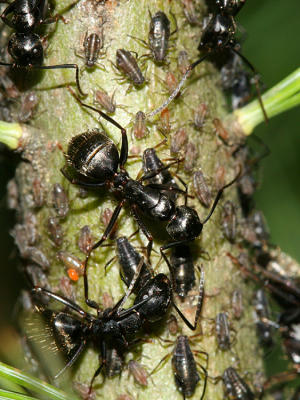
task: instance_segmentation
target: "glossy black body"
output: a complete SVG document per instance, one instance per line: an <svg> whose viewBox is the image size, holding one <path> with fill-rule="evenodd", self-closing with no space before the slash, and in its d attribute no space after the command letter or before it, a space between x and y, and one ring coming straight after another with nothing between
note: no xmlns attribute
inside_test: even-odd
<svg viewBox="0 0 300 400"><path fill-rule="evenodd" d="M176 385L182 394L184 399L193 395L195 391L196 387L198 383L201 379L199 374L197 370L197 366L192 350L191 350L188 337L180 334L177 338L173 352L172 359L172 366L174 374L175 380ZM200 399L202 400L205 394L206 384L206 380L205 380L202 394ZM206 372L203 367L201 367L205 373L206 375Z"/></svg>
<svg viewBox="0 0 300 400"><path fill-rule="evenodd" d="M116 250L118 258L119 263L121 267L120 273L123 281L128 288L137 270L137 268L141 259L141 256L131 244L126 237L119 237L116 241ZM135 284L133 291L138 292L151 277L150 272L145 263L143 263L139 276Z"/></svg>
<svg viewBox="0 0 300 400"><path fill-rule="evenodd" d="M102 368L109 362L108 367L112 375L119 368L121 361L117 359L117 355L122 358L122 354L128 349L130 342L140 330L145 322L155 322L165 317L169 305L171 300L171 286L170 282L164 274L159 274L148 281L138 294L133 305L130 309L120 309L120 301L111 309L101 310L97 304L97 316L91 314L85 311L75 303L64 297L56 294L40 287L35 287L32 291L32 295L40 310L48 321L48 325L52 332L58 348L66 354L68 362L66 366L63 370L74 363L88 343L92 343L101 356L101 364L94 376L92 382L96 376L100 373ZM46 297L55 300L66 306L65 312L58 311L54 311L41 305L41 298Z"/></svg>
<svg viewBox="0 0 300 400"><path fill-rule="evenodd" d="M2 21L17 32L11 34L8 44L8 52L12 58L13 63L0 62L0 65L7 67L13 67L44 70L49 69L76 69L76 84L81 95L83 95L79 82L79 70L77 64L65 64L46 66L42 65L44 60L44 51L42 38L37 32L38 28L44 24L49 24L57 21L60 16L47 16L49 9L48 0L14 0L5 9L1 16Z"/></svg>
<svg viewBox="0 0 300 400"><path fill-rule="evenodd" d="M48 0L13 0L4 11L1 16L4 23L12 28L17 31L22 33L26 33L34 30L36 27L44 22L46 18L48 10Z"/></svg>
<svg viewBox="0 0 300 400"><path fill-rule="evenodd" d="M154 61L159 63L164 62L168 48L168 44L170 36L170 22L167 17L166 14L161 11L159 11L151 18L148 41L149 39L149 45Z"/></svg>
<svg viewBox="0 0 300 400"><path fill-rule="evenodd" d="M185 245L178 245L172 249L170 260L170 262L175 283L175 291L179 296L183 298L187 296L189 292L195 285L196 280L195 276L194 265L192 255L189 246Z"/></svg>
<svg viewBox="0 0 300 400"><path fill-rule="evenodd" d="M238 374L236 370L232 367L228 367L224 372L222 378L223 379L225 395L226 395L228 399L233 400L254 400L255 397L249 386L247 384Z"/></svg>
<svg viewBox="0 0 300 400"><path fill-rule="evenodd" d="M116 64L119 69L128 77L130 81L132 81L134 85L141 86L145 81L145 79L137 63L136 59L132 54L131 52L124 49L118 49L116 52Z"/></svg>
<svg viewBox="0 0 300 400"><path fill-rule="evenodd" d="M224 351L229 350L231 346L230 329L229 321L228 316L226 313L222 312L218 313L215 319L215 327L217 343L218 343L218 348Z"/></svg>
<svg viewBox="0 0 300 400"><path fill-rule="evenodd" d="M143 169L145 176L150 175L149 179L147 179L147 183L151 184L166 185L170 190L166 189L166 190L161 189L161 192L167 195L174 201L176 200L176 192L179 188L175 180L171 174L169 170L159 158L154 148L147 148L143 153Z"/></svg>

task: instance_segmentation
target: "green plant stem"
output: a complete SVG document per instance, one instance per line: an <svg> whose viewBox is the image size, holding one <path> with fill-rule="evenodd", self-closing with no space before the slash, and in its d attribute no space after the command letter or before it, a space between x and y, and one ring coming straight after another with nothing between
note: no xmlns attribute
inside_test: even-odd
<svg viewBox="0 0 300 400"><path fill-rule="evenodd" d="M4 378L24 387L25 388L30 390L41 395L48 396L49 399L54 400L74 400L74 395L71 396L58 389L51 385L36 378L32 377L32 376L17 369L11 367L1 362L0 363L0 376L4 377Z"/></svg>
<svg viewBox="0 0 300 400"><path fill-rule="evenodd" d="M268 91L262 95L262 100L268 117L271 118L300 104L300 67ZM233 114L238 121L245 135L250 135L253 131L255 127L265 120L258 100L255 100L244 107L233 112Z"/></svg>
<svg viewBox="0 0 300 400"><path fill-rule="evenodd" d="M0 121L0 142L1 142L8 146L11 150L15 150L19 147L19 143L20 139L22 136L23 130L21 125L17 123L11 123L3 121Z"/></svg>
<svg viewBox="0 0 300 400"><path fill-rule="evenodd" d="M9 399L18 400L39 400L34 397L28 396L20 393L3 390L0 389L0 399L3 400Z"/></svg>

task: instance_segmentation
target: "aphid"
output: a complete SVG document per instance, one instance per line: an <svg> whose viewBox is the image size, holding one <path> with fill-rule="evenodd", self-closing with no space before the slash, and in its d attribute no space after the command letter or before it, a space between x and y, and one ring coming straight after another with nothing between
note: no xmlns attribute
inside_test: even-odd
<svg viewBox="0 0 300 400"><path fill-rule="evenodd" d="M170 262L172 273L172 277L175 283L175 291L181 298L185 298L188 294L188 293L195 285L196 280L195 277L194 265L192 255L189 246L185 245L180 245L173 248L171 253Z"/></svg>
<svg viewBox="0 0 300 400"><path fill-rule="evenodd" d="M194 143L190 142L188 142L186 146L186 148L184 160L184 168L186 171L190 171L193 170L194 166L195 166L196 160L198 156L198 152L196 147Z"/></svg>
<svg viewBox="0 0 300 400"><path fill-rule="evenodd" d="M8 183L7 186L7 208L13 210L17 210L19 206L19 194L17 185L15 179L11 179Z"/></svg>
<svg viewBox="0 0 300 400"><path fill-rule="evenodd" d="M145 369L141 364L134 360L130 360L128 363L128 367L129 373L133 376L135 381L142 386L148 386L148 377L149 375Z"/></svg>
<svg viewBox="0 0 300 400"><path fill-rule="evenodd" d="M269 347L273 345L272 328L270 318L270 314L269 303L264 290L260 289L255 292L254 304L256 321L256 327L258 336L260 341L262 345Z"/></svg>
<svg viewBox="0 0 300 400"><path fill-rule="evenodd" d="M185 128L180 128L172 135L171 140L170 149L171 153L177 153L181 150L184 150L185 148L186 142L187 144L188 138L187 133Z"/></svg>
<svg viewBox="0 0 300 400"><path fill-rule="evenodd" d="M197 350L192 351L190 347L188 336L181 335L178 336L172 353L172 366L176 385L183 396L184 400L194 394L197 384L201 380L200 375L197 370L197 365L194 356L195 355L203 354L206 359L206 364L208 364L208 354L205 352ZM203 399L205 394L207 381L207 365L205 369L201 364L200 367L205 377L204 380L202 394L200 400ZM155 372L163 362L165 362L171 355L171 354L167 354L154 369L151 374Z"/></svg>
<svg viewBox="0 0 300 400"><path fill-rule="evenodd" d="M79 249L85 254L89 254L90 250L91 251L94 241L91 232L90 227L87 225L86 225L80 229L80 231L77 244L78 244Z"/></svg>
<svg viewBox="0 0 300 400"><path fill-rule="evenodd" d="M204 122L206 118L208 112L208 108L206 104L204 103L200 103L194 110L194 118L193 123L195 128L198 129L202 129L204 125Z"/></svg>
<svg viewBox="0 0 300 400"><path fill-rule="evenodd" d="M130 51L128 51L124 49L118 49L116 52L116 64L119 69L128 77L130 81L132 81L134 85L141 86L145 81L145 79L139 67L135 58Z"/></svg>
<svg viewBox="0 0 300 400"><path fill-rule="evenodd" d="M178 55L177 62L180 73L184 75L189 67L190 63L189 61L187 52L184 50L183 50L178 53Z"/></svg>
<svg viewBox="0 0 300 400"><path fill-rule="evenodd" d="M167 321L168 329L171 335L176 335L178 332L178 326L177 317L176 319L175 315L171 314L168 320Z"/></svg>
<svg viewBox="0 0 300 400"><path fill-rule="evenodd" d="M64 251L59 251L57 254L58 259L63 262L64 265L67 271L68 275L71 280L76 281L78 280L79 276L82 276L84 272L83 266L83 262L77 257L68 252Z"/></svg>
<svg viewBox="0 0 300 400"><path fill-rule="evenodd" d="M141 139L146 136L148 135L149 131L146 125L146 116L142 111L138 111L136 114L135 119L133 126L132 131L136 139Z"/></svg>
<svg viewBox="0 0 300 400"><path fill-rule="evenodd" d="M224 372L222 377L224 385L224 389L226 396L232 400L254 400L255 397L253 393L250 388L245 381L241 378L233 367L228 367Z"/></svg>
<svg viewBox="0 0 300 400"><path fill-rule="evenodd" d="M36 247L31 246L27 246L29 247L26 247L23 254L21 255L25 258L28 259L37 264L44 270L48 270L50 267L50 263L48 259L45 254L41 250Z"/></svg>
<svg viewBox="0 0 300 400"><path fill-rule="evenodd" d="M165 83L167 87L169 92L172 93L174 91L178 84L178 82L174 74L170 71L169 70L166 74L165 79ZM178 93L177 97L181 94L179 93Z"/></svg>
<svg viewBox="0 0 300 400"><path fill-rule="evenodd" d="M95 102L99 104L101 107L105 109L105 111L109 114L113 114L116 110L116 104L114 100L115 91L112 96L109 96L105 91L101 90L96 90L95 93Z"/></svg>
<svg viewBox="0 0 300 400"><path fill-rule="evenodd" d="M198 169L193 175L193 179L194 191L196 196L201 203L203 205L208 208L210 206L212 199L212 194L210 189L207 183L203 173L201 169Z"/></svg>
<svg viewBox="0 0 300 400"><path fill-rule="evenodd" d="M244 311L243 298L243 296L241 290L237 289L236 289L232 292L231 301L231 307L233 315L234 318L239 320L242 316Z"/></svg>
<svg viewBox="0 0 300 400"><path fill-rule="evenodd" d="M47 227L48 233L51 239L55 245L56 247L60 247L62 245L63 241L63 231L58 219L54 217L49 217L47 221Z"/></svg>
<svg viewBox="0 0 300 400"><path fill-rule="evenodd" d="M50 290L50 285L48 281L48 278L46 274L38 265L34 264L27 264L24 269L24 271L25 275L29 282L31 288L32 287L37 286L41 286L45 288L46 289Z"/></svg>
<svg viewBox="0 0 300 400"><path fill-rule="evenodd" d="M63 187L58 183L57 183L53 185L52 194L52 198L53 206L56 212L57 216L61 218L65 218L67 215L69 211L69 200L67 195Z"/></svg>
<svg viewBox="0 0 300 400"><path fill-rule="evenodd" d="M171 33L170 32L170 22L167 17L162 11L159 11L152 17L150 13L151 20L150 24L149 35L148 37L150 50L152 54L154 61L160 63L164 61L168 48L168 44Z"/></svg>
<svg viewBox="0 0 300 400"><path fill-rule="evenodd" d="M202 224L196 211L186 205L176 206L174 202L157 188L142 184L143 180L150 177L146 175L138 180L131 179L125 168L128 155L128 146L126 130L114 120L101 111L83 103L76 97L82 106L97 112L104 118L120 129L122 136L122 142L120 154L114 143L103 133L96 129L73 137L70 142L66 156L66 163L62 171L64 175L71 183L87 188L99 188L107 185L111 193L117 196L119 202L114 211L112 217L101 238L93 246L93 250L100 246L107 239L117 220L123 205L127 202L138 225L148 239L147 252L148 260L150 256L153 238L140 216L142 212L153 220L166 221L166 231L174 241L161 247L161 252L165 259L164 250L182 243L194 240L199 236L205 223L209 220L214 211L225 188L233 184L239 175L232 181L220 189L217 194L210 212Z"/></svg>
<svg viewBox="0 0 300 400"><path fill-rule="evenodd" d="M22 97L21 104L21 108L20 108L18 120L23 123L26 122L32 118L35 112L36 108L38 104L38 99L39 101L37 94L34 92L30 92L26 94Z"/></svg>
<svg viewBox="0 0 300 400"><path fill-rule="evenodd" d="M185 16L187 20L191 25L195 25L199 24L199 20L194 6L194 1L192 0L182 0L183 10Z"/></svg>
<svg viewBox="0 0 300 400"><path fill-rule="evenodd" d="M221 226L224 234L227 239L232 243L235 241L237 233L237 217L235 207L233 203L229 200L228 201L227 200L223 206L223 208L221 218Z"/></svg>
<svg viewBox="0 0 300 400"><path fill-rule="evenodd" d="M103 42L103 34L101 35L96 34L98 33L92 33L88 35L87 31L86 33L83 45L84 49L85 59L85 63L86 67L91 68L95 66L99 57L100 53L100 51L103 47L104 43Z"/></svg>
<svg viewBox="0 0 300 400"><path fill-rule="evenodd" d="M138 266L142 257L134 248L126 237L119 237L116 241L116 250L118 258L119 263L121 267L120 273L122 281L129 287L131 282L136 274ZM141 270L138 278L133 289L134 293L135 292L139 291L151 277L151 274L146 264L144 263L141 268Z"/></svg>
<svg viewBox="0 0 300 400"><path fill-rule="evenodd" d="M45 191L44 186L39 178L35 178L33 181L32 186L32 191L34 206L37 208L39 208L43 206L45 201Z"/></svg>
<svg viewBox="0 0 300 400"><path fill-rule="evenodd" d="M124 363L124 359L123 354L116 349L114 348L108 348L106 354L106 362L105 367L106 375L108 378L112 378L115 376L120 374L122 370Z"/></svg>
<svg viewBox="0 0 300 400"><path fill-rule="evenodd" d="M215 325L216 337L219 349L223 350L224 351L229 350L231 346L230 327L228 317L226 313L222 312L218 313L215 319Z"/></svg>
<svg viewBox="0 0 300 400"><path fill-rule="evenodd" d="M223 142L229 146L232 146L232 144L230 141L229 133L228 130L226 130L220 119L216 118L214 119L213 120L213 124L215 128L215 130L218 136Z"/></svg>
<svg viewBox="0 0 300 400"><path fill-rule="evenodd" d="M156 187L157 184L163 193L171 195L172 190L176 192L180 191L178 186L175 180L169 171L168 167L159 159L154 148L149 148L143 151L143 165L144 177L145 181L151 185L148 186ZM166 190L162 189L166 186ZM174 195L170 197L174 199Z"/></svg>
<svg viewBox="0 0 300 400"><path fill-rule="evenodd" d="M170 36L177 32L177 25L175 30L171 34L170 29L170 22L165 13L161 11L156 12L153 18L149 10L150 20L150 24L148 38L148 43L141 39L129 35L143 44L150 49L151 55L154 61L158 63L164 62L168 51L169 43Z"/></svg>
<svg viewBox="0 0 300 400"><path fill-rule="evenodd" d="M168 109L168 107L161 112L160 118L160 122L158 126L159 131L163 134L163 136L167 137L167 135L169 135L171 131L170 117L170 113Z"/></svg>
<svg viewBox="0 0 300 400"><path fill-rule="evenodd" d="M11 34L8 44L8 52L13 59L13 63L0 62L0 65L8 67L45 70L50 69L76 69L76 81L77 87L81 95L84 95L79 84L79 70L77 64L63 64L59 65L43 66L44 56L44 52L42 39L38 34L33 32L41 25L56 22L59 18L64 19L59 15L47 17L48 9L48 0L15 0L9 4L0 17L4 23L16 31Z"/></svg>

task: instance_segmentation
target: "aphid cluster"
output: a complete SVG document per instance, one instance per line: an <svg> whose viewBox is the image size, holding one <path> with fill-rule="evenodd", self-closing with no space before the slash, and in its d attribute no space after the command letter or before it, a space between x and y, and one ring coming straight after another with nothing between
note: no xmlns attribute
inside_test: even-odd
<svg viewBox="0 0 300 400"><path fill-rule="evenodd" d="M167 360L171 358L175 384L185 399L193 395L201 383L201 400L205 397L209 374L209 359L213 356L195 345L200 334L189 336L182 334L179 320L193 332L197 329L206 298L204 273L205 266L196 266L192 243L200 237L205 224L209 222L216 209L220 209L222 239L239 248L248 246L255 268L251 270L242 254L237 257L228 252L228 258L243 271L265 287L279 303L283 310L278 321L273 322L266 293L259 288L253 302L255 313L254 319L262 346L269 347L273 342L273 333L276 328L283 337L283 345L295 368L299 371L299 327L300 315L298 311L300 294L296 282L270 269L275 260L261 216L252 206L247 184L251 181L251 168L245 172L240 166L231 180L224 178L225 173L220 166L216 174L218 185L199 168L195 170L199 149L189 140L187 126L180 126L173 130L168 106L179 94L184 83L196 66L209 57L222 60L220 67L224 88L231 91L233 109L245 103L250 96L250 79L241 66L240 59L255 73L253 66L242 56L235 37L236 29L235 17L246 0L216 0L210 9L211 13L203 30L198 50L203 54L200 59L191 64L185 49L177 53L178 69L181 79L172 71L166 71L166 85L171 94L164 104L148 114L145 110L136 111L132 128L132 140L136 142L149 134L148 118L160 113L159 131L165 138L163 142L152 148L143 149L142 158L142 171L136 178L130 175L128 165L129 154L127 130L114 118L107 114L116 114L115 91L110 95L101 89L95 91L94 99L106 112L84 102L68 87L71 94L81 107L98 115L120 131L121 137L120 151L105 131L97 127L72 136L64 153L65 163L61 169L62 181L53 185L46 195L40 177L35 178L32 187L33 208L40 209L46 202L52 210L44 227L59 262L66 272L55 289L50 287L46 274L51 264L41 248L34 214L25 215L22 223L16 225L13 234L23 259L28 261L24 268L26 276L32 287L31 298L52 334L58 348L65 353L67 362L56 378L73 365L87 347L92 346L99 354L99 364L88 386L77 388L85 398L92 398L95 380L100 373L109 379L121 374L126 367L136 384L145 387ZM59 15L48 17L48 0L15 0L6 7L1 17L4 23L15 30L9 39L8 50L14 63L0 62L4 66L40 69L72 68L76 70L76 81L79 92L83 94L79 85L79 72L77 64L43 66L44 51L41 37L37 32L42 25L51 23L63 18ZM133 51L124 48L116 49L116 63L110 62L137 91L149 83L140 68L142 57L152 60L157 68L166 69L171 52L170 39L179 29L175 17L171 12L172 23L163 11L157 10L153 16L149 10L148 40L133 38L151 51L139 57ZM97 237L92 226L80 226L75 241L78 254L71 253L65 240L64 222L72 216L72 202L65 187L67 181L81 189L81 197L87 197L90 189L101 199L105 188L107 196L118 201L116 208L104 210L98 221L104 226L101 236ZM88 269L93 260L92 255L96 249L101 253L105 247L111 247L113 256L103 269L105 275L111 263L118 259L120 277L126 288L125 294L116 301L107 293L102 293L102 307L89 288ZM218 311L211 319L214 324L213 332L219 352L235 354L232 349L237 337L233 322L244 318L243 290L235 289L227 310ZM149 339L157 322L166 322L170 336L177 336L174 341L157 339L173 346L173 350L166 355L152 371L147 371L135 354L136 347ZM215 383L223 382L225 398L236 400L252 400L256 396L236 366L229 365L219 376L209 378ZM139 231L139 238L147 237L146 251L142 254L131 242L132 237L119 236L120 212L127 205ZM83 44L86 69L95 66L104 46L103 31L85 35ZM249 156L243 153L243 145L231 146L219 120L215 117L214 122L218 137L222 139L222 146L232 148L228 153L238 165ZM193 195L208 210L203 220L188 202L190 198L187 185L180 175L185 170L193 175ZM204 128L209 111L207 104L201 103L193 109L193 127L200 135ZM242 211L230 200L218 206L224 190L237 183L242 204ZM198 26L198 9L192 0L184 0L182 6L186 21L193 26ZM158 271L154 267L153 242L161 239L160 254L169 271L169 275ZM24 100L20 119L27 121L33 114L36 100L33 96ZM77 304L72 286L83 279L85 309ZM165 162L157 155L158 148L165 145L169 136L172 155L178 156ZM195 312L193 324L180 307L181 303L192 302L193 295ZM11 208L18 208L18 196L11 182ZM122 394L117 399L131 399L131 394ZM154 223L161 236L151 230ZM128 297L133 301L130 307L126 303ZM174 20L175 30L171 30Z"/></svg>

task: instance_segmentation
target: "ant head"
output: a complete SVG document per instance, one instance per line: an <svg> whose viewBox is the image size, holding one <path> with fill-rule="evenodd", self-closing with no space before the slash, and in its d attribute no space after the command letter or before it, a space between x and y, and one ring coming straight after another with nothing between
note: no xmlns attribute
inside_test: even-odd
<svg viewBox="0 0 300 400"><path fill-rule="evenodd" d="M31 33L23 34L25 33L16 33L12 34L8 44L8 51L11 56L17 65L23 66L27 66L31 65L38 66L43 63L43 48L42 43L38 35Z"/></svg>
<svg viewBox="0 0 300 400"><path fill-rule="evenodd" d="M198 216L197 212L193 209L187 206L182 205L177 207L176 208L173 216L166 228L168 233L174 240L178 241L189 240L193 240L199 236L202 230L203 226Z"/></svg>
<svg viewBox="0 0 300 400"><path fill-rule="evenodd" d="M225 15L217 14L212 17L206 27L202 34L201 40L200 44L198 48L200 50L204 50L208 52L211 51L217 51L217 50L225 47L231 39L235 29L233 24L232 17Z"/></svg>
<svg viewBox="0 0 300 400"><path fill-rule="evenodd" d="M112 178L118 169L119 161L119 155L118 150L114 143L105 135L97 129L83 133L72 138L69 144L66 157L68 166L75 170L80 175L91 181L98 183L104 182Z"/></svg>

